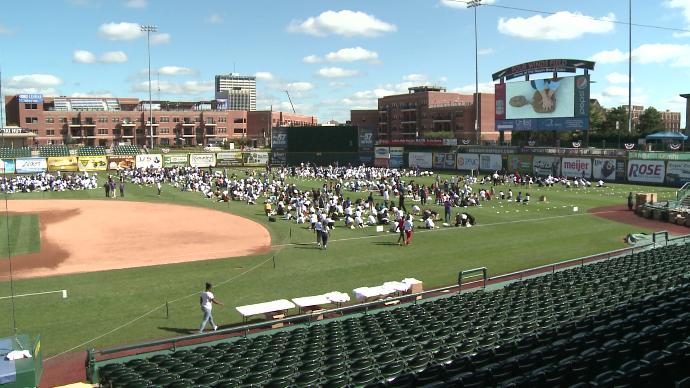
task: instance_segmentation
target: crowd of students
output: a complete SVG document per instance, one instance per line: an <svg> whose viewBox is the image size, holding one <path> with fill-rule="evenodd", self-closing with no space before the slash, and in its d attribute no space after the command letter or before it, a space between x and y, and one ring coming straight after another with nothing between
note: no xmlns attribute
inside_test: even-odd
<svg viewBox="0 0 690 388"><path fill-rule="evenodd" d="M0 192L11 194L12 193L26 193L35 192L85 190L98 189L98 177L96 173L90 174L88 172L78 173L55 173L55 174L43 172L30 175L0 176Z"/></svg>

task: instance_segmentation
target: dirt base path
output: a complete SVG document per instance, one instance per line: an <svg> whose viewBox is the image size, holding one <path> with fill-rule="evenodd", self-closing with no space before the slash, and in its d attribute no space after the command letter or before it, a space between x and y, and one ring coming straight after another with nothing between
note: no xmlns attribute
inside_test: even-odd
<svg viewBox="0 0 690 388"><path fill-rule="evenodd" d="M662 221L644 218L637 215L632 211L628 210L626 205L615 205L613 206L602 207L589 209L589 213L590 213L599 217L656 231L660 231L665 230L674 235L685 235L690 233L690 228Z"/></svg>
<svg viewBox="0 0 690 388"><path fill-rule="evenodd" d="M11 200L9 204L9 212L38 214L41 238L41 250L37 253L12 257L13 275L19 278L39 277L106 270L242 256L264 252L270 250L270 234L262 225L251 220L220 211L210 209L177 205L138 202L91 200ZM0 280L8 276L8 266L0 263Z"/></svg>

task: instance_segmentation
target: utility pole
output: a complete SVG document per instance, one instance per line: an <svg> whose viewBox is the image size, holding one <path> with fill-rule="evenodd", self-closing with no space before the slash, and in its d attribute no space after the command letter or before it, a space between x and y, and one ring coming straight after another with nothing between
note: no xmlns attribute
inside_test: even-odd
<svg viewBox="0 0 690 388"><path fill-rule="evenodd" d="M149 102L149 120L150 142L150 146L152 150L154 146L153 116L152 118L152 103L151 80L151 66L150 43L150 32L157 32L157 26L153 25L140 25L140 30L147 33L147 43L148 65L148 80Z"/></svg>
<svg viewBox="0 0 690 388"><path fill-rule="evenodd" d="M631 11L632 13L631 1L633 0L628 0L629 16L629 21L628 25L629 29L629 38L628 63L628 133L631 134L632 132L632 120L633 116L632 113L631 90L631 81L632 77L631 70L632 46L631 42L632 32L632 18Z"/></svg>
<svg viewBox="0 0 690 388"><path fill-rule="evenodd" d="M478 41L477 18L477 9L481 4L481 0L472 0L467 3L467 8L473 8L474 12L474 29L475 51L475 94L474 99L475 111L474 130L475 128L476 140L478 146L481 140L480 136L479 119L479 100L480 98L478 88Z"/></svg>

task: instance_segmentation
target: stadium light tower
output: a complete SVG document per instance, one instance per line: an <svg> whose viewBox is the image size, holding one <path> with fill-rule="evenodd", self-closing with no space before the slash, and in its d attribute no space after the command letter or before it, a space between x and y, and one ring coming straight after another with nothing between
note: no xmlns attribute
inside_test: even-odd
<svg viewBox="0 0 690 388"><path fill-rule="evenodd" d="M467 8L473 8L474 12L474 29L475 51L475 99L474 97L475 112L474 129L475 129L477 145L481 144L480 143L479 116L478 72L478 45L477 22L477 9L481 4L481 0L470 0L467 4Z"/></svg>
<svg viewBox="0 0 690 388"><path fill-rule="evenodd" d="M157 32L157 26L153 25L140 25L140 30L147 33L147 43L148 65L148 80L149 102L149 121L150 143L150 147L153 148L154 146L153 117L152 119L152 103L151 80L151 66L150 43L150 32Z"/></svg>

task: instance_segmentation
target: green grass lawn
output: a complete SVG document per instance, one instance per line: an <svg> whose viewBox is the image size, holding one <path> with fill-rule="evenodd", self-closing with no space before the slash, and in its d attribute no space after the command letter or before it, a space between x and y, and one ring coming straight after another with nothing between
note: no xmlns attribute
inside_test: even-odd
<svg viewBox="0 0 690 388"><path fill-rule="evenodd" d="M675 189L621 185L598 189L528 188L533 202L528 205L487 201L482 208L469 209L479 223L473 228L442 228L432 231L417 231L412 245L405 247L394 245L398 234L378 233L372 228L351 230L340 227L332 233L328 251L316 250L314 234L301 225L281 220L275 223L267 223L260 203L252 207L241 203L220 204L203 199L199 193L182 193L165 184L161 196L157 197L155 188L127 185L125 200L165 202L212 208L251 218L264 224L271 233L274 248L270 254L178 264L14 281L14 287L17 294L51 290L68 289L70 298L64 300L55 295L39 296L16 299L16 324L19 332L42 336L42 343L47 355L55 355L69 349L97 348L185 334L197 329L201 319L197 296L206 280L215 283L215 295L227 305L215 309L214 317L221 326L241 322L234 306L335 291L351 292L354 287L378 285L385 281L414 277L423 281L426 289L456 283L458 271L483 266L488 268L490 276L623 247L623 239L629 232L641 232L638 228L586 214L589 208L625 203L629 191L651 191L659 193L660 200L675 197ZM102 190L79 192L14 195L18 199L102 199ZM11 334L11 306L8 300L0 300L0 337ZM305 188L321 186L321 182L298 180L297 184ZM0 294L9 295L9 283L0 283ZM367 193L349 193L350 198L366 197ZM166 318L164 306L168 300L170 317ZM545 194L549 202L539 203L538 197ZM430 183L433 178L418 178L421 183ZM515 194L525 189L512 187Z"/></svg>
<svg viewBox="0 0 690 388"><path fill-rule="evenodd" d="M15 214L6 215L4 212L0 218L0 255L6 259L7 255L15 256L30 253L38 252L40 248L40 239L38 215L26 214L19 215ZM9 235L7 226L9 223Z"/></svg>

